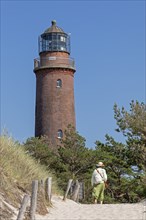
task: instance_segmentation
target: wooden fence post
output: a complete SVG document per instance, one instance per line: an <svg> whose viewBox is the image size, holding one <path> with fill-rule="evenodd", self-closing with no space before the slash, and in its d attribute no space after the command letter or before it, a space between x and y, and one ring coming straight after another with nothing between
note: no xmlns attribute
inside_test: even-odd
<svg viewBox="0 0 146 220"><path fill-rule="evenodd" d="M38 184L38 180L34 180L33 182L32 180L32 192L31 199L30 214L30 220L35 220L35 215L37 204L37 198Z"/></svg>
<svg viewBox="0 0 146 220"><path fill-rule="evenodd" d="M80 187L79 190L79 197L78 195L79 199L79 200L83 200L85 197L85 186L84 182L79 182Z"/></svg>
<svg viewBox="0 0 146 220"><path fill-rule="evenodd" d="M52 177L50 177L46 179L46 195L47 199L49 202L50 203L51 203L52 189Z"/></svg>
<svg viewBox="0 0 146 220"><path fill-rule="evenodd" d="M44 190L45 186L44 179L43 181L41 178L40 183L41 188L43 188Z"/></svg>
<svg viewBox="0 0 146 220"><path fill-rule="evenodd" d="M73 179L69 179L67 187L67 189L63 198L64 202L66 200L68 193L72 183Z"/></svg>
<svg viewBox="0 0 146 220"><path fill-rule="evenodd" d="M46 181L42 180L40 182L40 191L42 194L45 200L45 182Z"/></svg>
<svg viewBox="0 0 146 220"><path fill-rule="evenodd" d="M27 208L30 197L27 193L26 195L24 195L21 206L19 210L18 217L17 215L17 220L23 220L23 219L26 209Z"/></svg>
<svg viewBox="0 0 146 220"><path fill-rule="evenodd" d="M76 201L78 200L79 191L80 185L77 179L76 182L75 187L72 198L75 202Z"/></svg>

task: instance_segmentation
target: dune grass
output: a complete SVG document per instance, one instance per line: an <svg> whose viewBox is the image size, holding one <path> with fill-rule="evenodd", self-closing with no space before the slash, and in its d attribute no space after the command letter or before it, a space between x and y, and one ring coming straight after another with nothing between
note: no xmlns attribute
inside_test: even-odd
<svg viewBox="0 0 146 220"><path fill-rule="evenodd" d="M1 136L0 139L0 170L1 188L0 192L3 198L8 202L17 208L20 201L22 199L20 194L23 192L30 192L31 188L32 180L44 180L49 177L51 176L53 181L52 186L52 192L55 194L60 194L60 192L57 186L57 182L54 175L50 172L47 169L47 168L41 165L27 154L24 149L23 146L16 142L10 137L5 136Z"/></svg>

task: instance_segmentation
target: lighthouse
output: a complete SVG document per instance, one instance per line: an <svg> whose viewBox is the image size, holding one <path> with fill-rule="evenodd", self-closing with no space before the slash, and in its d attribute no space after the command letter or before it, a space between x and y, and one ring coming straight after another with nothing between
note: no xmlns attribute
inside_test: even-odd
<svg viewBox="0 0 146 220"><path fill-rule="evenodd" d="M36 76L36 93L35 116L35 137L47 136L53 145L57 145L64 137L64 131L70 123L75 129L76 125L75 115L74 94L74 81L75 65L74 60L70 56L70 35L64 32L62 28L58 27L54 19L51 26L42 33L39 37L38 43L39 49L39 58L34 59L34 72Z"/></svg>

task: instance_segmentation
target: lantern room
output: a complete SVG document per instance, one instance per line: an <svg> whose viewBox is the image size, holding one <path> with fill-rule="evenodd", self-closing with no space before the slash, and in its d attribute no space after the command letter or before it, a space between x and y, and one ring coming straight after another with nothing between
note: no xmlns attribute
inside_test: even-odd
<svg viewBox="0 0 146 220"><path fill-rule="evenodd" d="M63 29L56 26L56 22L54 19L52 22L52 26L46 30L43 34L40 35L39 40L39 53L46 52L53 52L57 51L62 52L68 52L66 53L70 54L70 38L69 34L66 34L63 30Z"/></svg>

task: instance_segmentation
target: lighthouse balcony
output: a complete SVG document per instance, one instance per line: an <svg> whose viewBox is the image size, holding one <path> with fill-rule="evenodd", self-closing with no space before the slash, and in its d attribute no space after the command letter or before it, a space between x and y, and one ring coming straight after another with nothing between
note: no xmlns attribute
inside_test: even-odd
<svg viewBox="0 0 146 220"><path fill-rule="evenodd" d="M53 56L52 57L42 58L38 58L34 59L34 71L39 70L37 69L52 68L67 68L75 70L75 64L74 59L70 58L66 58Z"/></svg>

